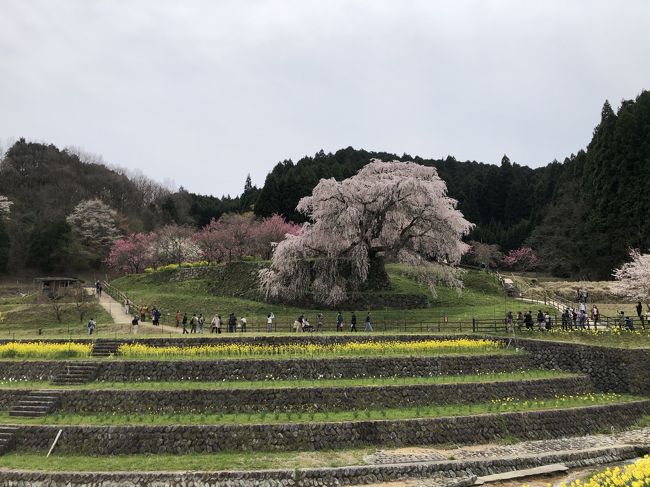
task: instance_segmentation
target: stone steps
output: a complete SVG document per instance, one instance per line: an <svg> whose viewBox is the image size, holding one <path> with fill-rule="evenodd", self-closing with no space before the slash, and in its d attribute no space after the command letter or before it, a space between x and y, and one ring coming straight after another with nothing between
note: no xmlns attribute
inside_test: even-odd
<svg viewBox="0 0 650 487"><path fill-rule="evenodd" d="M56 385L75 385L84 384L95 380L99 365L91 363L80 363L78 364L66 365L65 371L53 378L52 383Z"/></svg>
<svg viewBox="0 0 650 487"><path fill-rule="evenodd" d="M34 391L30 392L19 401L9 412L9 416L20 417L41 417L49 414L57 408L60 397L60 391Z"/></svg>
<svg viewBox="0 0 650 487"><path fill-rule="evenodd" d="M91 356L102 357L106 357L116 355L119 347L122 344L122 340L98 340L94 342L93 348L91 352Z"/></svg>
<svg viewBox="0 0 650 487"><path fill-rule="evenodd" d="M10 426L0 426L0 456L10 450L13 446L15 433L18 429L18 427Z"/></svg>

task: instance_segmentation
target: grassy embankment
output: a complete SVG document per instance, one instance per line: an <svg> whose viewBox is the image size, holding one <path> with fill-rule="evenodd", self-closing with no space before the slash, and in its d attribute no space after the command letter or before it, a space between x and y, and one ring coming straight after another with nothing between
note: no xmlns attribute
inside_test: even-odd
<svg viewBox="0 0 650 487"><path fill-rule="evenodd" d="M164 318L169 322L173 321L173 316L178 309L190 315L195 312L202 313L210 318L217 312L225 319L232 311L238 317L247 316L249 326L257 324L263 325L269 312L274 312L279 330L289 331L289 325L303 312L314 325L316 313L321 312L325 315L326 329L333 330L337 309L324 309L320 307L304 307L270 304L263 301L246 298L249 294L234 277L215 285L206 279L197 279L177 281L164 278L164 273L154 273L125 276L112 282L116 287L127 294L135 302L158 306L164 313ZM528 306L508 298L506 302L502 291L494 275L476 271L468 271L464 277L465 288L462 293L443 286L438 287L437 296L433 297L427 286L414 280L409 274L408 266L392 264L387 266L392 288L389 294L423 294L429 297L430 304L429 308L409 309L376 308L372 309L343 309L345 319L348 324L351 312L356 310L359 322L358 328L362 329L366 311L370 311L376 330L394 329L404 322L425 322L434 323L443 322L445 315L450 322L461 320L468 322L474 317L503 319L505 307L515 312Z"/></svg>

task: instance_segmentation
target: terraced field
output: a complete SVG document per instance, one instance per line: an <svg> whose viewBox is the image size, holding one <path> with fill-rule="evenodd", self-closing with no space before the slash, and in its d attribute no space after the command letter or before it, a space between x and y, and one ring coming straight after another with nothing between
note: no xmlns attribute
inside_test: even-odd
<svg viewBox="0 0 650 487"><path fill-rule="evenodd" d="M29 471L57 471L77 465L79 471L92 470L93 464L105 473L47 473L48 485L84 484L91 474L96 485L147 485L154 482L173 483L172 477L188 485L218 485L236 481L240 485L328 485L369 483L416 476L443 479L451 485L495 469L505 471L542 461L528 458L491 466L446 458L398 466L378 461L377 451L399 448L428 448L562 438L628 428L650 413L650 401L645 399L646 385L624 375L633 364L621 363L618 353L594 355L572 345L530 341L513 348L502 340L399 335L377 338L311 336L244 339L206 339L199 345L207 355L196 354L196 342L170 339L139 339L128 343L98 342L91 344L104 355L72 359L40 358L38 349L30 349L35 356L0 360L0 454L0 483L25 481L37 486L38 474ZM598 463L606 457L595 452L572 452L565 461ZM639 454L635 445L613 450L622 459ZM53 446L54 461L40 462L40 458ZM176 473L138 473L168 469ZM433 465L444 460L453 466Z"/></svg>

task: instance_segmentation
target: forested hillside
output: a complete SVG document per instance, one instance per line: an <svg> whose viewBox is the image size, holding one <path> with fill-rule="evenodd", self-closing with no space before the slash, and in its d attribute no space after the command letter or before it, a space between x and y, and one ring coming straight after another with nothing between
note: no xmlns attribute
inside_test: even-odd
<svg viewBox="0 0 650 487"><path fill-rule="evenodd" d="M251 211L264 218L276 213L299 223L303 217L294 210L300 198L309 194L321 178L343 179L353 175L372 159L412 161L436 168L467 219L477 225L468 239L501 245L503 251L530 244L539 253L542 267L560 276L608 278L613 268L625 260L628 248L633 247L647 251L650 244L650 225L646 220L650 210L650 93L644 92L633 101L624 101L616 114L606 101L602 111L602 117L586 150L536 169L514 163L504 156L499 166L470 161L458 161L452 157L436 160L347 148L326 155L323 151L294 163L289 160L278 163L268 175L262 188L256 188L248 178L239 197L218 197L192 194L182 188L172 191L143 176L131 176L75 153L52 146L18 140L0 161L0 211L5 196L10 203L0 215L0 271L22 272L26 267L49 272L100 268L105 256L105 248L92 248L70 225L70 214L84 201L101 200L113 214L118 233L147 232L171 223L201 228L224 214Z"/></svg>

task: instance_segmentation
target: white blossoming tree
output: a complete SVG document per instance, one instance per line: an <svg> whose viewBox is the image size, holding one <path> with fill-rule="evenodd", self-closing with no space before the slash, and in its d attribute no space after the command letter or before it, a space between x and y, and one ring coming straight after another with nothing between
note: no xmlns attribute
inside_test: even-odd
<svg viewBox="0 0 650 487"><path fill-rule="evenodd" d="M435 168L407 162L385 162L375 159L359 171L357 175L340 182L333 179L322 179L314 189L312 195L301 200L296 208L310 219L300 235L290 235L276 247L270 268L260 271L261 286L268 296L292 301L311 295L315 301L333 306L345 300L349 292L363 287L376 276L385 276L384 259L389 258L405 263L415 265L419 276L433 287L441 280L458 287L463 287L459 274L454 267L469 247L460 240L473 227L456 207L457 201L447 196L446 185L439 177Z"/></svg>
<svg viewBox="0 0 650 487"><path fill-rule="evenodd" d="M642 254L637 250L630 250L630 257L631 261L614 270L613 275L617 282L613 285L615 292L631 299L645 303L648 310L650 311L650 254Z"/></svg>
<svg viewBox="0 0 650 487"><path fill-rule="evenodd" d="M2 195L0 195L0 218L5 217L9 215L12 203L6 196Z"/></svg>
<svg viewBox="0 0 650 487"><path fill-rule="evenodd" d="M68 223L83 245L101 254L105 252L120 235L119 231L116 224L116 212L107 205L98 199L81 201L67 218Z"/></svg>

